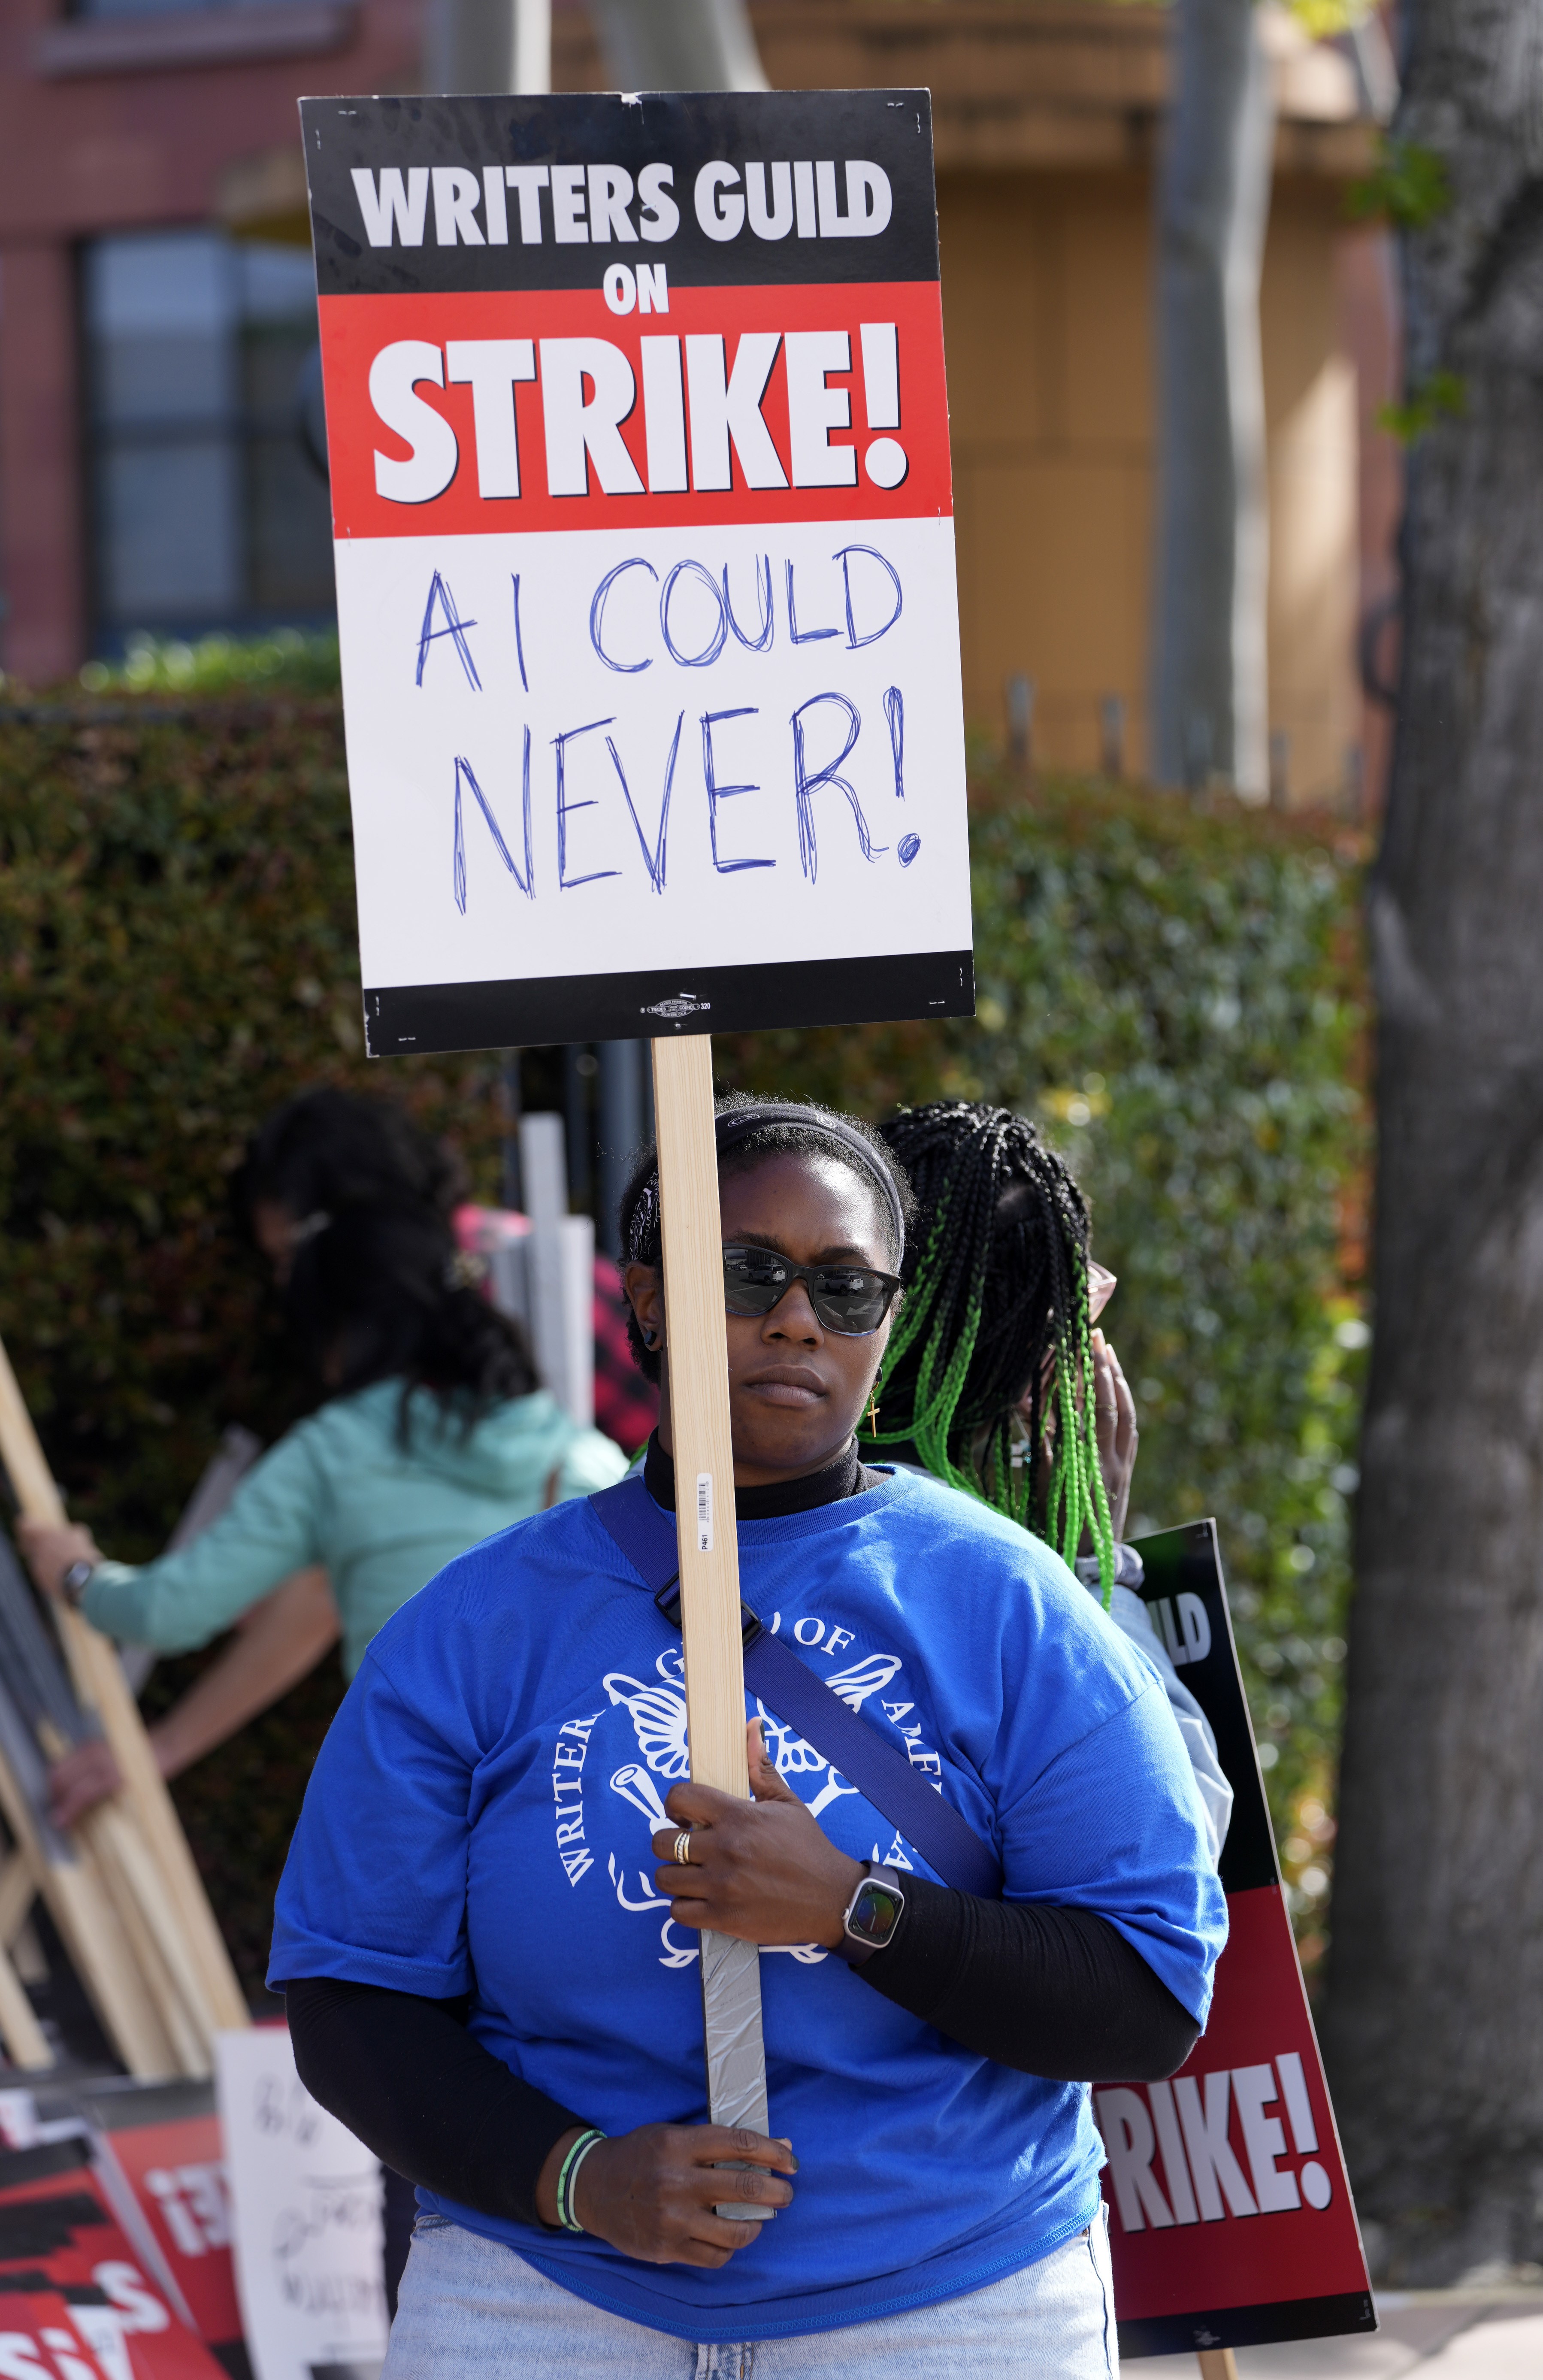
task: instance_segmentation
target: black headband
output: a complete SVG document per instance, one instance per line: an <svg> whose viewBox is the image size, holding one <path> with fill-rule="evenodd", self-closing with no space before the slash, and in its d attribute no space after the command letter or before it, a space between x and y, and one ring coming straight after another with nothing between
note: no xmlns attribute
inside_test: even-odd
<svg viewBox="0 0 1543 2380"><path fill-rule="evenodd" d="M715 1116L716 1145L720 1159L731 1148L762 1128L788 1124L817 1134L835 1145L848 1158L855 1159L883 1195L895 1232L897 1266L903 1266L905 1245L904 1208L893 1179L881 1157L860 1134L842 1121L808 1106L793 1103L758 1103L753 1106L728 1110ZM640 1248L651 1234L657 1214L658 1177L656 1167L635 1208L631 1234L633 1261L640 1260Z"/></svg>
<svg viewBox="0 0 1543 2380"><path fill-rule="evenodd" d="M790 1123L817 1134L837 1145L845 1155L856 1159L881 1191L888 1206L896 1237L896 1264L903 1264L905 1244L904 1211L895 1183L885 1164L864 1136L844 1122L808 1106L792 1103L759 1103L752 1107L730 1109L715 1117L715 1133L719 1156L762 1127Z"/></svg>

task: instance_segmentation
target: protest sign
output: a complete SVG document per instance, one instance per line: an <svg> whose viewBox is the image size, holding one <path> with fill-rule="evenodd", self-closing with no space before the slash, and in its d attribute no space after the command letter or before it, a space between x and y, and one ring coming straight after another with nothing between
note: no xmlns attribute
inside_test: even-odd
<svg viewBox="0 0 1543 2380"><path fill-rule="evenodd" d="M0 2372L9 2380L135 2380L135 2365L128 2353L120 2318L96 2290L75 2289L67 2292L40 2286L6 2292L2 2316L7 2327L0 2335Z"/></svg>
<svg viewBox="0 0 1543 2380"><path fill-rule="evenodd" d="M81 2133L0 2155L0 2333L5 2334L5 2371L10 2380L224 2380L228 2377L172 2302L119 2217L94 2159L91 2141Z"/></svg>
<svg viewBox="0 0 1543 2380"><path fill-rule="evenodd" d="M388 2327L383 2288L381 2169L377 2159L306 2091L296 2071L287 2027L265 2024L217 2039L217 2089L232 2207L236 2275L245 2338L257 2380L308 2380L322 2370L337 2380L371 2380L384 2357Z"/></svg>
<svg viewBox="0 0 1543 2380"><path fill-rule="evenodd" d="M1109 2155L1106 2176L1121 2356L1134 2358L1374 2330L1377 2325L1361 2240L1290 1925L1226 1600L1214 1523L1206 1521L1139 1540L1146 1603L1180 1674L1209 1721L1235 1801L1220 1867L1231 1922L1206 2033L1172 2082L1096 2088L1093 2105Z"/></svg>
<svg viewBox="0 0 1543 2380"><path fill-rule="evenodd" d="M316 248L367 1031L371 1053L968 1014L973 1004L958 634L929 94L904 92L306 100L301 106Z"/></svg>
<svg viewBox="0 0 1543 2380"><path fill-rule="evenodd" d="M230 2193L213 2082L192 2081L88 2095L81 2103L92 2124L96 2162L115 2204L124 2205L125 2222L143 2229L177 2306L233 2380L249 2380L232 2260Z"/></svg>

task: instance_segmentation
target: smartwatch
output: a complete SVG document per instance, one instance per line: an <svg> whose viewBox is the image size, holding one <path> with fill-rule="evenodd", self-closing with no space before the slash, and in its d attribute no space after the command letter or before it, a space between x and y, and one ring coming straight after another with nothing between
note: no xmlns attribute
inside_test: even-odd
<svg viewBox="0 0 1543 2380"><path fill-rule="evenodd" d="M71 1609L78 1609L98 1566L95 1562L79 1560L70 1565L63 1574L60 1583L60 1592L63 1598Z"/></svg>
<svg viewBox="0 0 1543 2380"><path fill-rule="evenodd" d="M844 1914L844 1928L847 1946L844 1953L850 1965L860 1965L876 1951L888 1946L893 1938L905 1908L905 1896L895 1870L872 1861L865 1863L866 1874L855 1890Z"/></svg>

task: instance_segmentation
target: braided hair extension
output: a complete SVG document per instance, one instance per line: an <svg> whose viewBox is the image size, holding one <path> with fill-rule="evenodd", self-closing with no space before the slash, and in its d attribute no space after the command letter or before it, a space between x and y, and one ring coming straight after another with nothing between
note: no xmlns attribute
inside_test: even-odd
<svg viewBox="0 0 1543 2380"><path fill-rule="evenodd" d="M1047 1539L1072 1563L1086 1528L1097 1550L1106 1609L1114 1579L1113 1532L1098 1455L1088 1297L1089 1209L1073 1177L1027 1120L988 1104L951 1101L900 1111L880 1131L913 1182L924 1214L902 1306L888 1349L882 1411L888 1427L867 1434L869 1445L910 1443L926 1468ZM1027 1395L1027 1438L1018 1407Z"/></svg>
<svg viewBox="0 0 1543 2380"><path fill-rule="evenodd" d="M871 1196L889 1263L899 1270L902 1257L893 1210L881 1187L857 1153L844 1155L841 1141L820 1130L818 1120L824 1115L861 1139L872 1152L875 1167L892 1184L902 1225L908 1235L917 1205L902 1166L881 1135L860 1119L803 1101L809 1122L789 1119L759 1124L719 1152L719 1180L750 1171L769 1156L804 1153L844 1163ZM663 1260L657 1148L651 1141L637 1157L618 1206L619 1238L626 1262L659 1266ZM631 1355L645 1377L657 1385L661 1372L659 1352L645 1345L630 1303L626 1318ZM714 1117L721 1118L764 1104L750 1095L733 1091L715 1099Z"/></svg>

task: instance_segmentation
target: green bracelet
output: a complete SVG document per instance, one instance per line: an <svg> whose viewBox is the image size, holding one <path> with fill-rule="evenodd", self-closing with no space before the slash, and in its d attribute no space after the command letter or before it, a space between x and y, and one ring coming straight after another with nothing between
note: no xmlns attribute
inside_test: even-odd
<svg viewBox="0 0 1543 2380"><path fill-rule="evenodd" d="M571 2146L561 2167L556 2186L556 2200L561 2228L571 2232L582 2232L585 2227L577 2221L573 2210L573 2196L579 2168L590 2150L607 2137L601 2131L592 2128L582 2132Z"/></svg>

